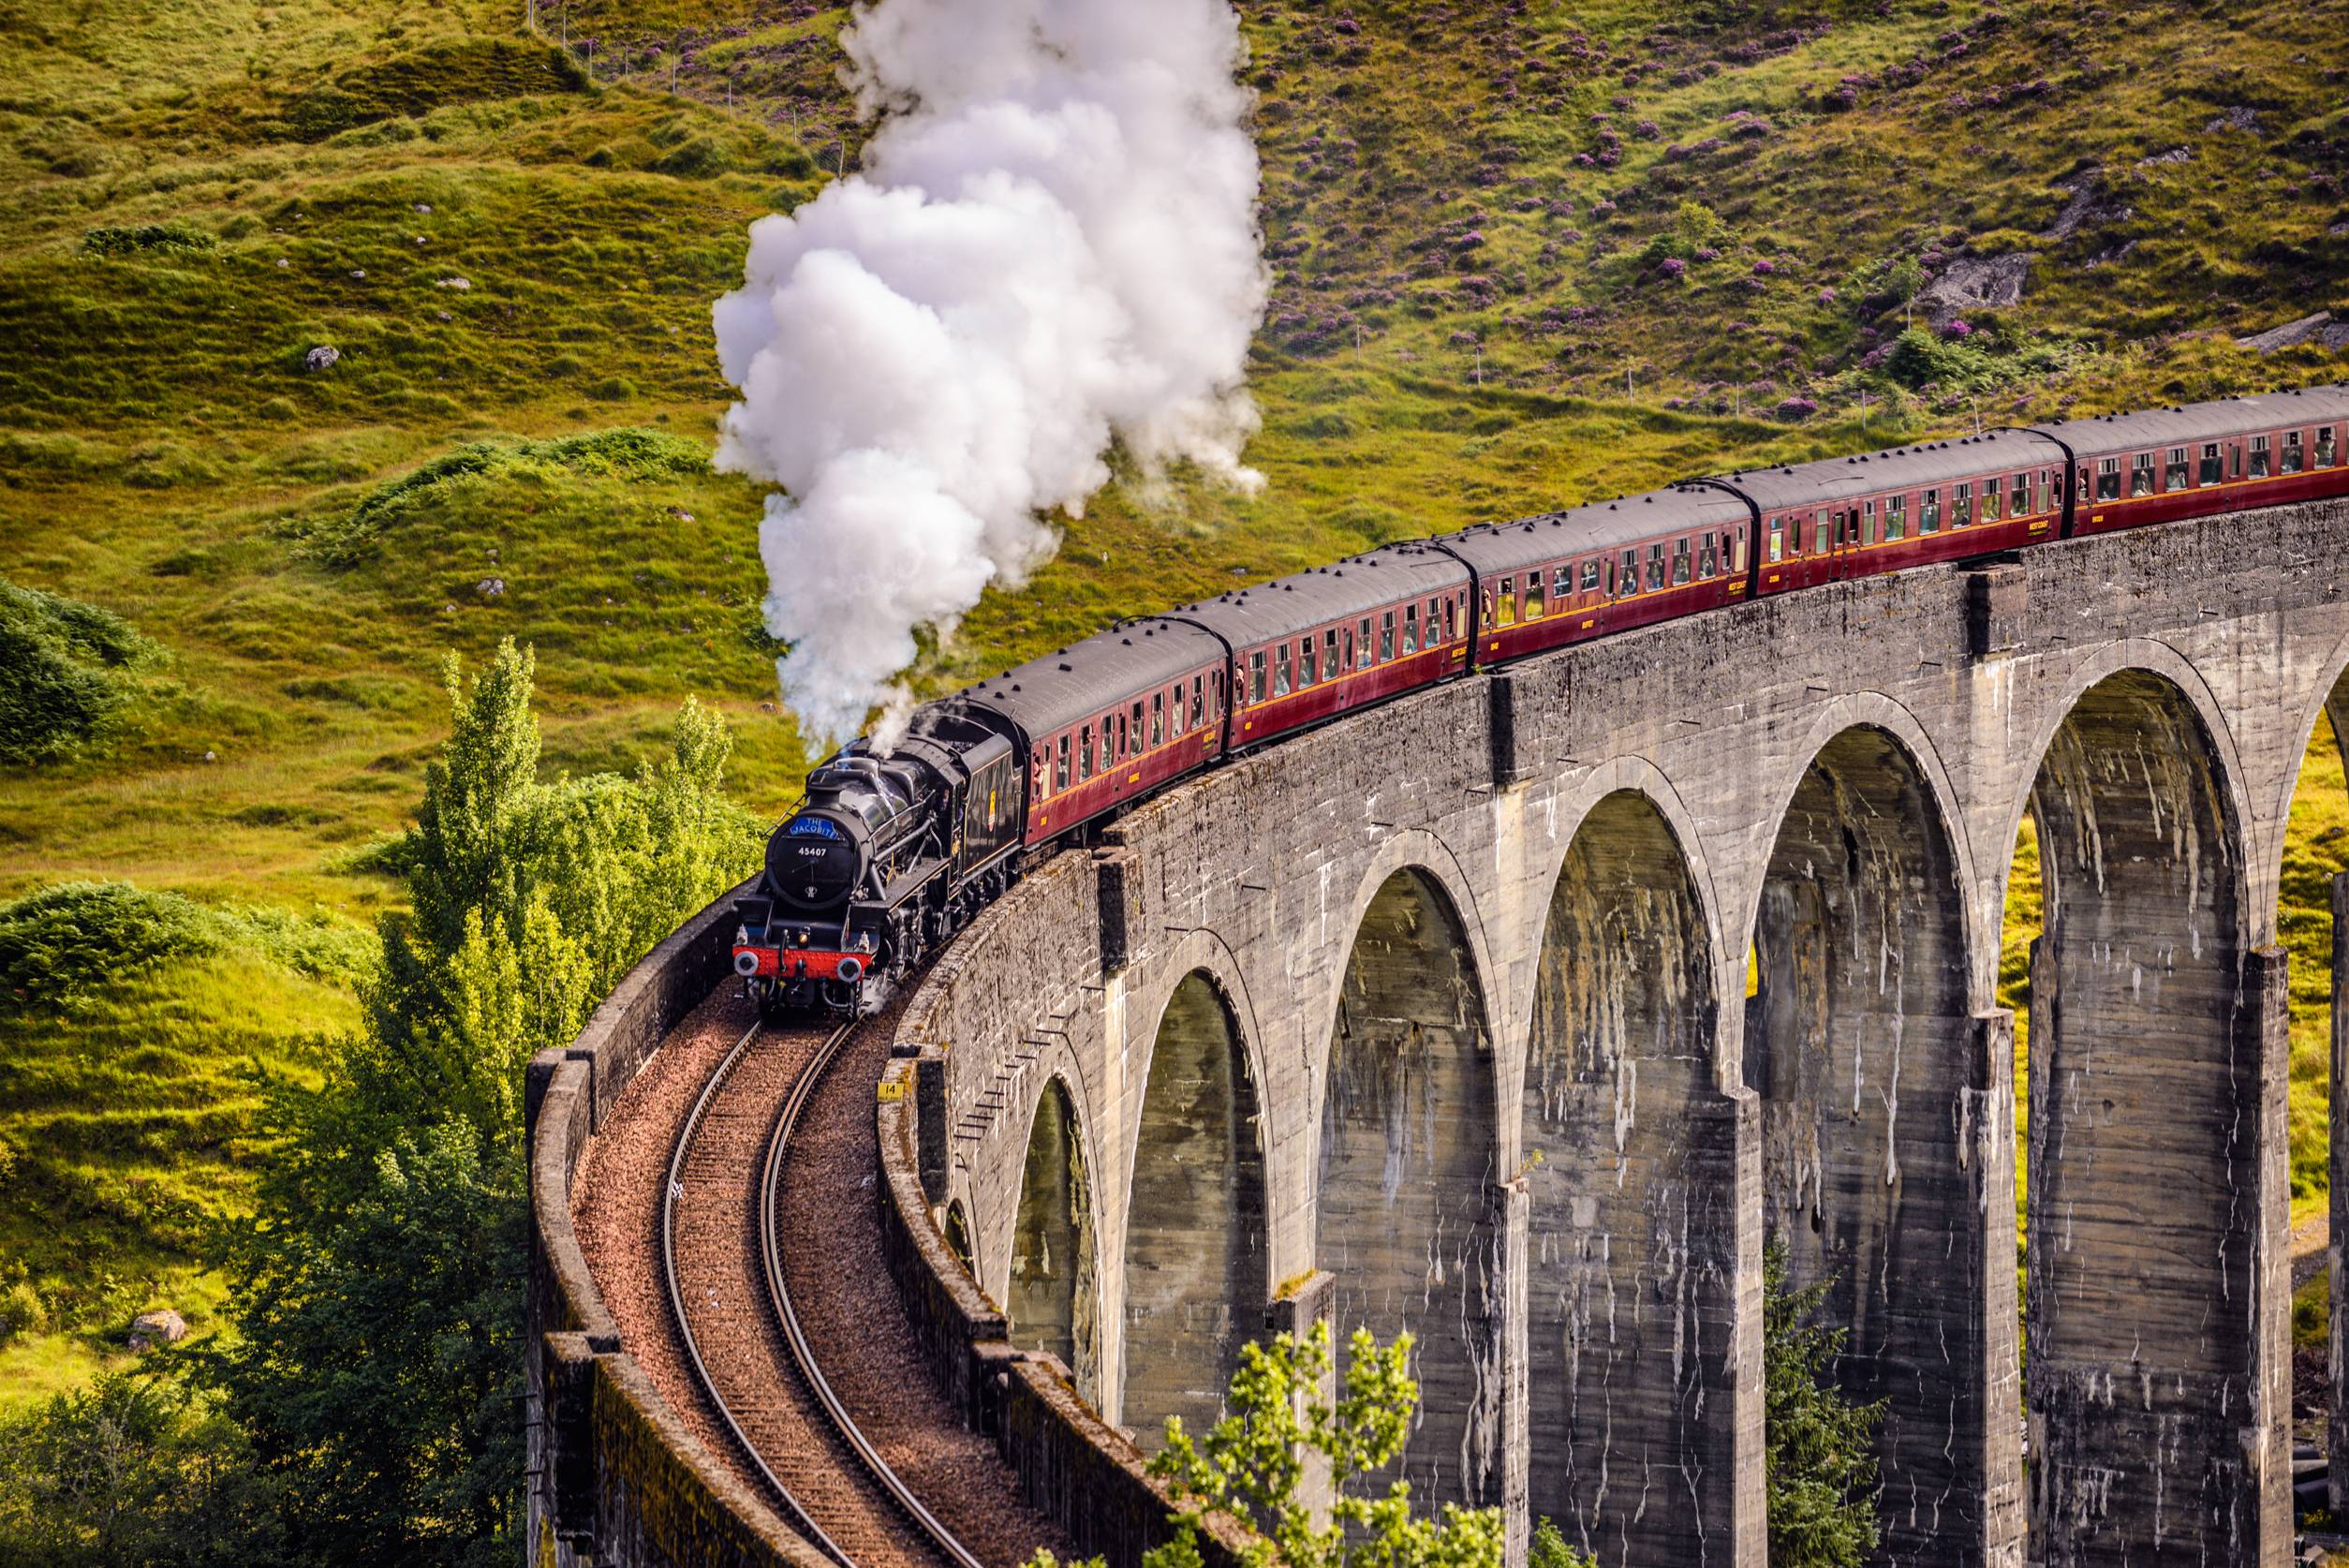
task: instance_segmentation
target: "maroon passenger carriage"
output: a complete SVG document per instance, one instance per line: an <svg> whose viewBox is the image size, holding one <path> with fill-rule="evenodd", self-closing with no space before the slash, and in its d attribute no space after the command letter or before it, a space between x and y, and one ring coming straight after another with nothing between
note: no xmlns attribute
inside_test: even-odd
<svg viewBox="0 0 2349 1568"><path fill-rule="evenodd" d="M735 966L766 1005L866 1012L1055 843L1100 825L1136 802L1219 761L1414 689L1573 643L1854 576L2026 549L2046 540L2349 493L2349 389L2334 386L2025 428L1687 481L1662 491L1398 544L1117 626L923 708L891 756L860 740L809 775L807 800L775 833L757 893L739 901Z"/></svg>

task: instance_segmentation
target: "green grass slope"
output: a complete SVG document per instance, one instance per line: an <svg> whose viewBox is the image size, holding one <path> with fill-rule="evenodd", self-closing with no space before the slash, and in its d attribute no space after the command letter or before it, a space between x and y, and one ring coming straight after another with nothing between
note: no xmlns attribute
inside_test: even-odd
<svg viewBox="0 0 2349 1568"><path fill-rule="evenodd" d="M746 223L854 167L862 136L836 74L842 7L765 0L587 0L524 10L524 0L0 0L0 581L112 614L155 645L94 702L90 741L0 769L0 900L73 879L131 883L221 912L204 943L66 999L0 995L0 1398L84 1374L139 1306L207 1300L202 1219L236 1204L257 1151L243 1135L250 1067L300 1064L304 1036L350 1020L349 971L292 963L256 905L364 919L392 895L368 851L405 821L444 720L436 664L511 635L535 644L550 768L623 766L659 745L678 697L697 693L740 731L733 777L761 812L788 804L804 762L758 622L757 488L700 464L727 397L710 345L709 302L738 281ZM968 679L1123 614L1408 535L1643 487L1700 468L1885 444L1924 431L2344 374L2314 348L2260 357L2232 338L2349 300L2347 76L2319 21L2289 7L1947 4L1329 4L1245 0L1276 294L1253 364L1266 491L1243 499L1177 476L1171 498L1101 497L1026 593L990 595L918 674L934 688ZM2297 1042L2312 1026L2325 824L2349 815L2331 762L2288 871ZM1992 260L2024 280L2020 300L1901 348L1900 329L1951 314L1911 297ZM2295 1129L2320 1141L2321 1054L2298 1044Z"/></svg>

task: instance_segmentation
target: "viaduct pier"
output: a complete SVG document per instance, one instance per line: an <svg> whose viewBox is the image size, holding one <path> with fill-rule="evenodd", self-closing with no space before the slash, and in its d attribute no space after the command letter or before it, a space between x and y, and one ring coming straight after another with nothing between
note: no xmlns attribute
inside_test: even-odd
<svg viewBox="0 0 2349 1568"><path fill-rule="evenodd" d="M1886 1564L2283 1564L2291 1556L2285 961L2276 943L2282 836L2306 744L2327 708L2349 725L2349 503L2328 501L2048 545L2017 558L1863 579L1632 633L1419 694L1236 762L1145 806L1023 881L953 948L900 1016L881 1141L908 1243L900 1272L953 1379L976 1318L1060 1385L1115 1466L1173 1414L1209 1421L1242 1342L1279 1324L1412 1332L1425 1407L1401 1464L1419 1496L1504 1506L1514 1557L1541 1516L1612 1566L1765 1563L1761 1322L1765 1242L1782 1244L1795 1283L1827 1282L1824 1318L1849 1332L1836 1375L1858 1398L1880 1399ZM593 1536L593 1497L646 1457L599 1433L628 1400L627 1347L582 1322L583 1271L565 1260L569 1166L620 1065L554 1052L534 1070L534 1389L549 1415L533 1526L547 1542ZM1996 1004L2009 867L2027 821L2035 828L2046 896L2024 1020ZM681 943L643 984L699 998L722 978ZM641 1549L596 1561L731 1561Z"/></svg>

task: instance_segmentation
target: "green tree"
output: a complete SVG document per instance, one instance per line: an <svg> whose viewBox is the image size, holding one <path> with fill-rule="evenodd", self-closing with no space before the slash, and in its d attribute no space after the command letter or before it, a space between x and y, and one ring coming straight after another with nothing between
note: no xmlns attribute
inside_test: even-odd
<svg viewBox="0 0 2349 1568"><path fill-rule="evenodd" d="M274 1560L282 1549L269 1500L249 1475L243 1434L179 1379L108 1373L85 1388L60 1395L0 1425L0 1568L100 1568L135 1563L151 1568L204 1568Z"/></svg>
<svg viewBox="0 0 2349 1568"><path fill-rule="evenodd" d="M451 737L428 771L417 822L392 856L406 878L410 910L382 921L383 968L362 990L368 1025L360 1036L318 1044L318 1084L268 1084L261 1132L279 1150L259 1182L255 1213L228 1236L239 1334L207 1363L263 1474L280 1486L298 1561L465 1564L511 1561L523 1458L519 1407L526 1212L520 1111L523 1069L535 1051L568 1041L628 966L683 917L757 864L759 827L722 794L730 741L722 723L689 702L677 717L668 757L636 776L540 781L531 655L507 643L469 686L451 661Z"/></svg>
<svg viewBox="0 0 2349 1568"><path fill-rule="evenodd" d="M1844 1344L1845 1332L1807 1322L1829 1290L1825 1281L1798 1290L1790 1287L1784 1247L1774 1240L1765 1251L1765 1474L1770 1561L1774 1568L1857 1568L1880 1540L1874 1435L1885 1404L1854 1405L1834 1383L1828 1369Z"/></svg>
<svg viewBox="0 0 2349 1568"><path fill-rule="evenodd" d="M1718 213L1703 202L1695 200L1685 200L1677 207L1674 223L1674 233L1684 256L1692 258L1698 250L1707 248L1726 248L1731 237L1730 228Z"/></svg>

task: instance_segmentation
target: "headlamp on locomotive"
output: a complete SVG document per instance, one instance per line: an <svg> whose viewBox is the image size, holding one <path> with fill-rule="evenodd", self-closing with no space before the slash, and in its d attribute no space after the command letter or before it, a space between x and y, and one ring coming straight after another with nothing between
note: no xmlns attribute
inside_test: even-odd
<svg viewBox="0 0 2349 1568"><path fill-rule="evenodd" d="M886 757L858 740L810 773L802 805L771 835L756 893L736 902L735 969L763 1008L862 1014L876 1010L932 947L946 939L1008 883L1024 815L1014 742L985 716L950 702L918 712L909 735Z"/></svg>

